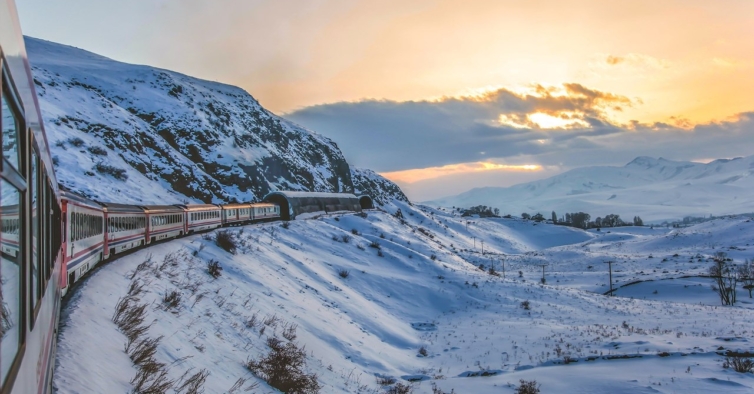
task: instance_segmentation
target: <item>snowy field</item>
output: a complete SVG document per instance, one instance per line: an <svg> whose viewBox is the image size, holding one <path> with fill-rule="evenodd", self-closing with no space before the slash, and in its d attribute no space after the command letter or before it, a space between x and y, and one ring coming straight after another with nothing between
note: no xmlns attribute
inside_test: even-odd
<svg viewBox="0 0 754 394"><path fill-rule="evenodd" d="M748 250L754 239L754 221L731 218L680 229L623 228L594 232L512 219L466 219L443 210L397 204L387 212L369 211L366 217L348 214L293 221L286 229L278 222L229 229L239 246L234 255L215 245L216 232L183 238L143 249L98 269L73 290L63 311L54 385L59 393L126 393L132 389L131 379L138 372L124 350L127 339L111 320L119 299L131 291L146 306L149 338L160 339L154 358L167 366L168 378L178 381L205 368L209 373L203 386L206 393L276 392L244 367L246 362L267 354L266 339L273 336L287 342L295 324L295 343L306 348L308 372L317 374L324 393L380 393L386 390L377 380L411 384L415 393L487 393L513 393L520 379L539 381L543 393L752 393L754 376L722 368L724 350L754 351L754 316L747 293L738 293L742 306L720 307L707 279L679 277L705 274L713 254L723 250L736 261L753 257ZM616 298L601 294L610 289L606 261L613 261L614 287L650 280L618 289ZM223 269L219 278L209 276L206 263L217 260ZM175 290L180 299L170 307L163 299ZM398 207L404 212L403 222L391 214ZM544 263L547 285L541 285L542 267ZM500 276L488 274L491 264Z"/></svg>

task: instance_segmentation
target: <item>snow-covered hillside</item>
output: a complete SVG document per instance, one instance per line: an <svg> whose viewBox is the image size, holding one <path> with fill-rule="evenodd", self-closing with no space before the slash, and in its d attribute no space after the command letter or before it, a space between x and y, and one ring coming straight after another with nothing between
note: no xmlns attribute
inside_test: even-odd
<svg viewBox="0 0 754 394"><path fill-rule="evenodd" d="M704 216L754 212L754 155L743 158L717 160L709 163L681 162L645 157L639 157L622 167L603 166L578 168L550 178L505 188L490 187L473 189L459 195L428 202L433 205L466 207L484 205L500 208L502 212L518 215L524 212L531 213L542 212L547 218L553 209L559 216L569 212L587 212L594 217L617 213L627 220L637 215L646 221L676 220L688 216Z"/></svg>
<svg viewBox="0 0 754 394"><path fill-rule="evenodd" d="M394 200L408 202L409 200L397 185L378 174L372 170L351 167L351 178L353 182L354 188L356 194L369 194L373 199L376 204L383 206L389 204Z"/></svg>
<svg viewBox="0 0 754 394"><path fill-rule="evenodd" d="M327 138L283 119L267 111L250 95L240 88L151 67L121 63L77 48L27 37L26 42L58 179L68 189L98 200L113 200L124 203L155 203L255 201L274 190L291 190L345 192L353 192L352 172L336 144ZM398 191L365 188L360 184L362 192L406 198L394 184L386 185Z"/></svg>
<svg viewBox="0 0 754 394"><path fill-rule="evenodd" d="M680 293L669 302L602 296L608 274L604 261L624 258L614 268L619 285L638 275L644 279L666 279L672 276L655 267L701 272L711 254L725 249L735 261L744 257L754 235L754 222L746 219L718 220L679 230L622 228L620 233L592 232L516 219L465 219L452 212L394 202L403 214L403 220L388 212L370 211L367 215L343 214L290 222L286 227L278 222L229 229L240 246L234 255L218 248L214 241L217 231L155 245L101 267L74 289L64 309L54 383L59 393L102 392L129 392L136 370L124 349L126 338L111 320L118 300L131 292L137 304L146 305L147 338L160 340L153 358L167 367L167 378L179 380L204 369L210 372L203 386L207 393L242 392L246 388L265 393L274 391L243 366L269 352L265 339L275 336L287 344L294 324L295 343L306 348L307 373L316 373L325 393L384 393L377 381L412 384L416 393L450 393L513 393L520 379L539 381L543 393L577 392L612 393L750 393L754 387L754 377L723 368L720 353L729 350L752 351L752 309L686 301ZM217 260L223 269L218 279L208 275L207 263ZM547 285L540 285L543 260L551 265L546 267ZM175 291L180 297L171 305L169 295ZM490 265L500 276L489 274Z"/></svg>

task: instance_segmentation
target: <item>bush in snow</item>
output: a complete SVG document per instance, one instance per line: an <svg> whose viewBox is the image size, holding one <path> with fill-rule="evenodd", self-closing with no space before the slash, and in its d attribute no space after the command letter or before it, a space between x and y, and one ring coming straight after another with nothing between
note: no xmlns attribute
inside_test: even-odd
<svg viewBox="0 0 754 394"><path fill-rule="evenodd" d="M228 252L232 254L235 254L237 248L237 244L230 231L226 230L222 230L217 232L215 240L216 245Z"/></svg>
<svg viewBox="0 0 754 394"><path fill-rule="evenodd" d="M95 165L95 170L101 174L109 175L118 180L124 181L128 179L128 175L126 174L126 170L115 167L103 163L99 163Z"/></svg>
<svg viewBox="0 0 754 394"><path fill-rule="evenodd" d="M350 273L348 270L342 269L338 271L338 275L342 278L345 279L349 277Z"/></svg>
<svg viewBox="0 0 754 394"><path fill-rule="evenodd" d="M209 274L215 279L221 276L221 272L223 269L220 265L218 261L211 259L207 264L207 269Z"/></svg>
<svg viewBox="0 0 754 394"><path fill-rule="evenodd" d="M369 245L369 247L377 249L380 249L381 247L381 245L376 241L372 241Z"/></svg>
<svg viewBox="0 0 754 394"><path fill-rule="evenodd" d="M68 139L68 142L75 147L80 147L84 145L84 141L80 138L76 137L73 137Z"/></svg>
<svg viewBox="0 0 754 394"><path fill-rule="evenodd" d="M527 300L523 301L522 301L520 305L523 309L528 310L530 310L530 302Z"/></svg>
<svg viewBox="0 0 754 394"><path fill-rule="evenodd" d="M209 371L205 369L201 369L201 370L184 381L176 388L176 392L180 393L185 390L186 394L198 394L204 392L203 387L204 383L206 379L209 374ZM184 373L184 377L189 373L191 369L190 369Z"/></svg>
<svg viewBox="0 0 754 394"><path fill-rule="evenodd" d="M351 238L349 235L345 234L341 236L341 239L343 243L349 243L349 242Z"/></svg>
<svg viewBox="0 0 754 394"><path fill-rule="evenodd" d="M516 390L516 394L536 394L540 393L540 385L534 380L530 381L520 380L520 384Z"/></svg>
<svg viewBox="0 0 754 394"><path fill-rule="evenodd" d="M729 355L728 357L727 355L723 364L723 368L731 368L737 372L742 373L752 372L754 369L754 359L740 355Z"/></svg>
<svg viewBox="0 0 754 394"><path fill-rule="evenodd" d="M377 376L376 379L377 384L381 386L385 386L392 385L396 383L396 379L391 377L387 377Z"/></svg>
<svg viewBox="0 0 754 394"><path fill-rule="evenodd" d="M173 291L164 293L162 301L165 309L167 310L176 308L179 306L181 299L181 295L178 291L174 290Z"/></svg>
<svg viewBox="0 0 754 394"><path fill-rule="evenodd" d="M359 235L359 234L358 230L354 228L354 229L351 230L351 233L354 235Z"/></svg>
<svg viewBox="0 0 754 394"><path fill-rule="evenodd" d="M418 354L423 357L427 357L428 355L428 351L425 346L423 346L418 350Z"/></svg>
<svg viewBox="0 0 754 394"><path fill-rule="evenodd" d="M245 365L250 371L273 387L287 394L313 394L318 393L321 387L316 374L308 374L304 371L306 360L306 352L303 347L299 347L293 342L285 342L275 337L269 337L266 344L270 349L269 353L257 360L251 359Z"/></svg>
<svg viewBox="0 0 754 394"><path fill-rule="evenodd" d="M289 221L285 221L281 223L281 227L285 229L288 229L290 225L290 222Z"/></svg>
<svg viewBox="0 0 754 394"><path fill-rule="evenodd" d="M89 152L95 155L103 156L107 156L107 152L104 148L97 146L91 146L86 149L89 151Z"/></svg>
<svg viewBox="0 0 754 394"><path fill-rule="evenodd" d="M402 383L398 383L394 386L392 386L387 389L386 388L385 394L409 394L413 392L413 388L409 385L406 385Z"/></svg>

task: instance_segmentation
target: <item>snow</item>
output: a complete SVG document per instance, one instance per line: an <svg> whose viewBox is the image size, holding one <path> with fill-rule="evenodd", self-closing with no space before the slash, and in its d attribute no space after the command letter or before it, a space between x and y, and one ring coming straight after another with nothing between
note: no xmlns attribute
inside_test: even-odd
<svg viewBox="0 0 754 394"><path fill-rule="evenodd" d="M433 384L445 392L470 393L512 393L520 379L539 381L543 392L677 393L752 392L754 376L723 369L719 353L727 349L751 351L753 311L745 306L723 307L715 304L709 280L688 294L679 276L700 274L709 266L708 257L724 249L736 262L746 258L754 230L754 223L746 219L721 219L681 229L623 228L599 233L515 219L467 219L449 211L393 201L389 212L369 211L366 218L352 214L334 214L290 222L287 230L276 222L229 229L242 245L235 255L216 247L212 234L191 236L145 248L100 267L73 290L64 309L54 383L59 393L100 392L128 392L135 370L124 351L125 338L110 320L118 299L126 294L132 277L147 285L139 300L149 305L150 337L163 336L155 358L168 365L170 378L177 379L186 371L210 370L204 387L207 393L225 393L242 378L244 388L258 382L258 392L275 392L242 366L246 361L266 353L265 337L282 335L283 324L298 324L296 342L306 347L308 372L318 373L324 393L381 392L375 376L392 377L407 384L411 379L416 393L431 393ZM607 297L607 260L619 261L613 266L615 287L637 280L654 280L618 290L629 297ZM175 289L183 295L178 309L165 310L161 296ZM249 327L245 324L255 313L259 321L274 315L281 320L276 325ZM207 274L206 262L215 259L224 267L217 280ZM479 263L501 272L505 261L506 279L479 270ZM660 287L657 301L648 296L666 278L674 284ZM543 261L549 264L546 268L547 285L539 285ZM151 261L147 269L135 272L143 261ZM421 346L428 350L426 358L418 355ZM391 215L401 208L403 221ZM699 299L706 288L709 303ZM529 301L530 309L522 308L522 301ZM344 279L337 272L349 271Z"/></svg>
<svg viewBox="0 0 754 394"><path fill-rule="evenodd" d="M477 205L485 205L499 208L505 213L520 215L523 211L532 214L539 212L548 217L553 210L559 215L574 212L585 212L591 214L592 219L610 214L619 214L625 221L639 215L646 223L679 220L686 216L715 216L748 212L754 212L754 198L750 192L754 186L754 156L727 160L718 160L705 164L701 163L672 161L660 158L639 157L622 167L602 166L578 168L543 180L515 185L507 188L495 187L476 188L461 194L428 202L432 205L469 207Z"/></svg>

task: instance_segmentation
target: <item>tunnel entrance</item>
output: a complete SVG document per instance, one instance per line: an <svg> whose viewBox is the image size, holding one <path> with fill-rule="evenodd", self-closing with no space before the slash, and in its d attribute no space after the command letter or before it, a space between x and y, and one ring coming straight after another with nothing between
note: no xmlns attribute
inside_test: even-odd
<svg viewBox="0 0 754 394"><path fill-rule="evenodd" d="M363 209L373 209L374 207L373 201L371 197L366 195L363 195L359 197L359 202L362 210Z"/></svg>
<svg viewBox="0 0 754 394"><path fill-rule="evenodd" d="M280 208L280 215L281 219L286 221L291 220L291 208L288 200L283 194L272 193L265 197L264 201L277 204Z"/></svg>

